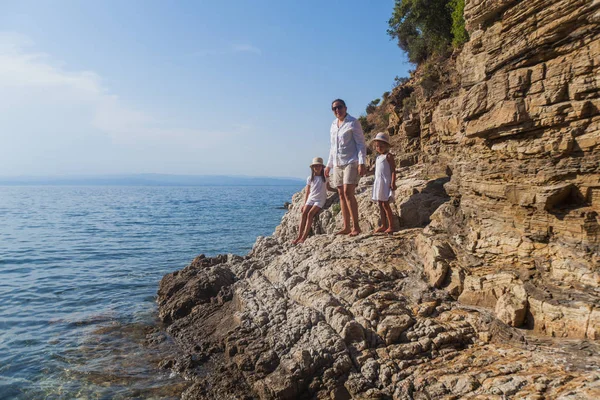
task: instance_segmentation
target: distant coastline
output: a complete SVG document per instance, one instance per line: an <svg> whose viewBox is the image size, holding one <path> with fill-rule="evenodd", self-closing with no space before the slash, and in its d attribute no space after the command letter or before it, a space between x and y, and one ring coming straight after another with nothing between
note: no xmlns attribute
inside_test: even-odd
<svg viewBox="0 0 600 400"><path fill-rule="evenodd" d="M261 177L218 175L179 175L157 174L130 174L128 175L107 175L85 176L36 176L0 177L0 186L30 186L34 185L47 186L141 186L297 186L303 184L303 180L298 178L278 177Z"/></svg>

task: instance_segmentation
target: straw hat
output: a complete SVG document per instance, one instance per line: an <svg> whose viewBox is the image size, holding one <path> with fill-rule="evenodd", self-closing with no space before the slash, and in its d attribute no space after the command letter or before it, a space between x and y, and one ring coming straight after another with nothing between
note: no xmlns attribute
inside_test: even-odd
<svg viewBox="0 0 600 400"><path fill-rule="evenodd" d="M323 159L320 157L314 157L310 166L319 165L323 166Z"/></svg>
<svg viewBox="0 0 600 400"><path fill-rule="evenodd" d="M390 141L389 143L390 138L388 133L382 132L378 132L380 133L377 133L374 139L372 139L371 143L372 143L376 141L380 141L390 145Z"/></svg>

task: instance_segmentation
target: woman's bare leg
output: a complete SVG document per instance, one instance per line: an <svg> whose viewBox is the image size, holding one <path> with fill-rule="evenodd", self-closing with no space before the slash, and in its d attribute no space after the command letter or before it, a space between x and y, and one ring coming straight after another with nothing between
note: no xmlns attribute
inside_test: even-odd
<svg viewBox="0 0 600 400"><path fill-rule="evenodd" d="M339 231L335 234L339 235L342 234L347 234L351 232L350 217L350 212L344 190L344 186L337 186L340 202L340 206L342 214L343 220L343 229Z"/></svg>
<svg viewBox="0 0 600 400"><path fill-rule="evenodd" d="M345 184L343 189L348 207L351 215L353 227L352 231L348 234L351 236L356 236L361 233L361 232L358 220L358 206L357 201L355 195L355 189L357 185L353 184Z"/></svg>

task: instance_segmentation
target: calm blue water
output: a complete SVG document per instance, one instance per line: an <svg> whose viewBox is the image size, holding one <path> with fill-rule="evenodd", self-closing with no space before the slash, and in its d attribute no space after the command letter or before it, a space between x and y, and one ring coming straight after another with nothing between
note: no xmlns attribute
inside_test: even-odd
<svg viewBox="0 0 600 400"><path fill-rule="evenodd" d="M278 209L299 187L49 187L0 187L0 398L167 398L180 389L181 381L157 369L148 353L159 352L142 345L156 314L155 297L159 281L164 274L183 267L198 254L247 253L258 235L271 235L286 210Z"/></svg>

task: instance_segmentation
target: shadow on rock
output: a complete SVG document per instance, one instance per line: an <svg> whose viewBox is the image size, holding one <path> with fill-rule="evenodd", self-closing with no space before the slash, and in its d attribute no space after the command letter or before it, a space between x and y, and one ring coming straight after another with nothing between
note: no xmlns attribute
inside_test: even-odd
<svg viewBox="0 0 600 400"><path fill-rule="evenodd" d="M434 180L428 181L422 188L413 188L414 194L403 200L398 207L399 211L399 223L401 229L405 229L423 227L429 224L431 215L437 210L439 206L451 199L444 188L444 184L450 181L450 177L443 177Z"/></svg>

